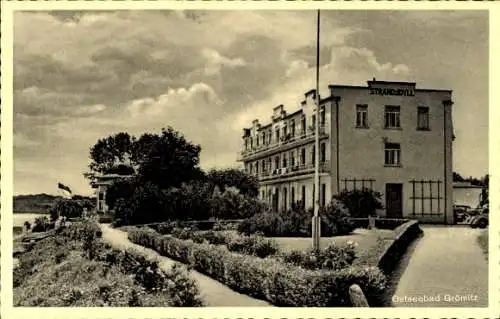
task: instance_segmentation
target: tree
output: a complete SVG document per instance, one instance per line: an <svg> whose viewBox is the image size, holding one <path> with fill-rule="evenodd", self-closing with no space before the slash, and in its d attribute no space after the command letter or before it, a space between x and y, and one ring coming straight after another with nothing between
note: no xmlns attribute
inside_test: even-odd
<svg viewBox="0 0 500 319"><path fill-rule="evenodd" d="M255 198L258 194L258 181L255 176L251 176L242 170L236 169L224 169L220 170L212 170L207 173L207 180L215 186L219 188L221 192L225 191L227 187L234 187L238 189L241 194L250 196Z"/></svg>
<svg viewBox="0 0 500 319"><path fill-rule="evenodd" d="M453 182L462 182L466 180L457 172L453 172Z"/></svg>
<svg viewBox="0 0 500 319"><path fill-rule="evenodd" d="M141 182L150 182L158 186L162 189L166 189L170 187L178 187L184 182L202 179L204 175L199 166L199 155L201 150L200 146L189 142L178 132L169 127L163 130L159 136L152 136L149 134L140 138L137 144L135 157L140 161L138 169L138 177Z"/></svg>
<svg viewBox="0 0 500 319"><path fill-rule="evenodd" d="M189 142L178 132L171 127L162 129L161 134L144 133L139 139L122 132L99 140L90 150L90 156L91 162L89 166L90 171L83 175L93 184L98 174L136 175L140 183L150 182L163 189L170 187L178 187L184 182L203 178L204 174L199 167L199 154L201 150L200 146Z"/></svg>
<svg viewBox="0 0 500 319"><path fill-rule="evenodd" d="M140 224L164 221L164 211L169 208L165 201L165 196L162 190L157 186L151 183L146 183L135 188L133 194L128 198L120 198L116 201L114 209L115 219L118 219L121 225Z"/></svg>
<svg viewBox="0 0 500 319"><path fill-rule="evenodd" d="M89 165L89 171L83 175L90 180L91 184L96 181L96 176L100 174L108 174L114 171L120 172L124 171L129 174L134 172L138 162L134 161L133 148L135 138L125 132L121 132L96 141L95 145L90 148L90 156L91 162Z"/></svg>
<svg viewBox="0 0 500 319"><path fill-rule="evenodd" d="M113 182L108 188L106 192L106 198L105 200L106 204L110 210L113 210L116 202L119 199L126 199L132 197L136 188L138 184L135 178L131 178L129 179L121 179Z"/></svg>

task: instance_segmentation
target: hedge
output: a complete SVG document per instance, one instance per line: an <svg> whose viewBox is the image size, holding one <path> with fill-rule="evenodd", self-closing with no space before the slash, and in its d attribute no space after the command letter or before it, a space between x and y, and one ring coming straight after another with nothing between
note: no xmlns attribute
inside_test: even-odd
<svg viewBox="0 0 500 319"><path fill-rule="evenodd" d="M401 257L406 251L408 247L423 231L420 229L418 221L414 220L411 220L396 228L394 231L396 233L396 237L390 246L386 250L382 255L378 263L378 267L386 274L391 274L397 265Z"/></svg>
<svg viewBox="0 0 500 319"><path fill-rule="evenodd" d="M169 236L163 236L150 229L131 229L129 233L129 239L135 243L155 250L160 254L191 265L197 270L211 277L228 286L234 290L256 298L266 300L275 305L296 307L303 306L326 307L334 307L351 306L348 289L353 284L358 284L364 291L369 301L374 304L379 304L386 284L385 276L375 267L361 267L353 266L336 271L318 270L308 270L298 267L282 263L272 258L261 258L229 252L226 247L203 243L195 243L190 240L183 240Z"/></svg>

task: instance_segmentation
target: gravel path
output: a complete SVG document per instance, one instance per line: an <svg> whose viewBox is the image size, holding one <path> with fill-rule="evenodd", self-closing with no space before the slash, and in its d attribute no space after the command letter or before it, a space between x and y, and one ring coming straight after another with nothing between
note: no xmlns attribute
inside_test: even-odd
<svg viewBox="0 0 500 319"><path fill-rule="evenodd" d="M488 263L476 240L480 230L462 226L431 226L421 225L425 235L417 241L414 246L410 248L410 252L404 256L400 266L396 271L400 277L395 293L392 299L393 305L397 307L484 307L488 306Z"/></svg>
<svg viewBox="0 0 500 319"><path fill-rule="evenodd" d="M246 295L236 292L219 282L209 277L194 270L190 272L191 277L196 281L200 290L205 305L209 307L267 307L272 306L268 302L252 298ZM133 248L143 253L148 256L156 259L162 269L168 269L177 262L171 259L160 255L153 250L133 243L128 239L126 232L112 228L109 224L101 224L101 228L103 232L103 240L107 242L114 247L120 249Z"/></svg>

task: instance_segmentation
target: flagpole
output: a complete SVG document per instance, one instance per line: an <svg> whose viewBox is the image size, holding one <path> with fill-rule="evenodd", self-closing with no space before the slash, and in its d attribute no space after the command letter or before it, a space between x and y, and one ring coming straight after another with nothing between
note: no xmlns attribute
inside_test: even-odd
<svg viewBox="0 0 500 319"><path fill-rule="evenodd" d="M320 247L320 229L319 206L320 202L319 161L319 128L320 120L319 122L320 110L319 79L319 66L320 38L320 11L318 8L317 15L317 39L316 62L316 94L315 139L315 161L314 190L314 215L312 223L313 249L317 251Z"/></svg>

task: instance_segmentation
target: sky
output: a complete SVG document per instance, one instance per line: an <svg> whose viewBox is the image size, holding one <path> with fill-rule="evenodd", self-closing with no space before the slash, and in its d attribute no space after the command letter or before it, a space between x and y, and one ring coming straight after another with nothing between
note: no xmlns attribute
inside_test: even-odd
<svg viewBox="0 0 500 319"><path fill-rule="evenodd" d="M241 148L242 130L256 118L262 123L269 122L273 107L283 103L289 112L298 109L305 92L315 87L316 11L110 11L16 12L14 18L14 194L57 193L57 183L62 182L78 194L88 195L93 192L83 174L88 169L90 148L100 138L123 131L139 136L145 132L159 133L163 127L171 126L182 133L188 140L201 146L200 162L203 169L237 167L236 157ZM320 92L326 95L328 84L363 85L373 77L387 81L416 81L418 88L453 89L453 118L456 137L453 152L454 170L465 176L482 176L488 173L488 36L488 11L321 11Z"/></svg>

